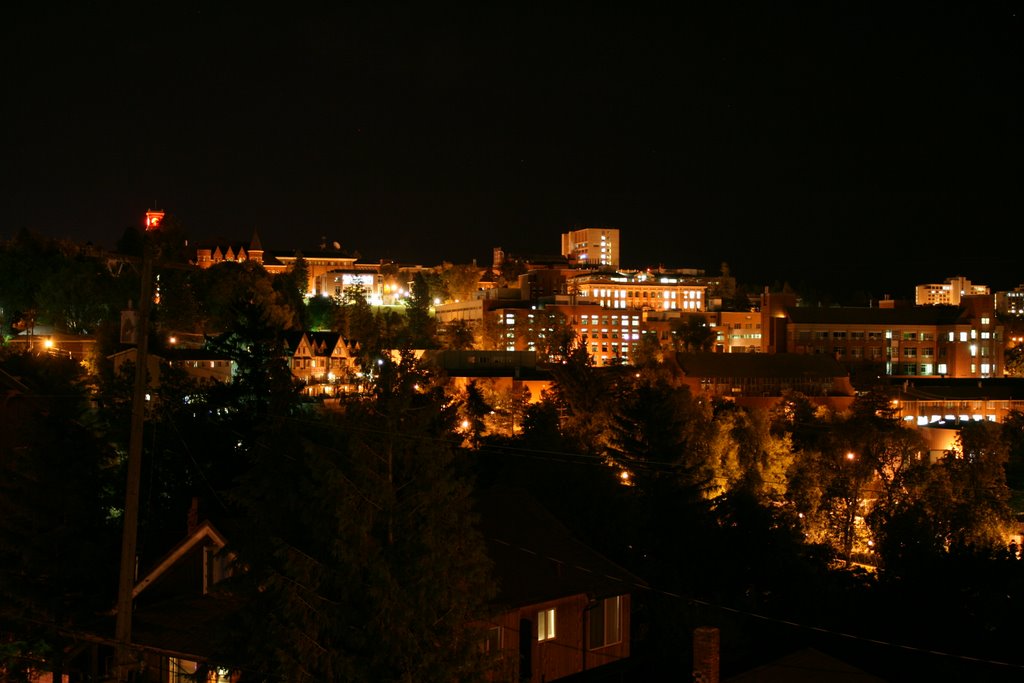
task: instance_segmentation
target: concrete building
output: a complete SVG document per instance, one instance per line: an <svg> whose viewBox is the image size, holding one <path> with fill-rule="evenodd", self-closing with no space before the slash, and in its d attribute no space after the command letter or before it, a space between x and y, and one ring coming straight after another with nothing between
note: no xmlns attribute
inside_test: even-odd
<svg viewBox="0 0 1024 683"><path fill-rule="evenodd" d="M620 259L619 229L615 228L581 228L562 234L561 245L561 255L581 266L604 267L615 269L619 267Z"/></svg>
<svg viewBox="0 0 1024 683"><path fill-rule="evenodd" d="M928 305L959 305L963 297L985 295L990 294L988 286L971 284L971 281L962 276L947 278L943 284L920 284L915 287L915 304L919 306Z"/></svg>

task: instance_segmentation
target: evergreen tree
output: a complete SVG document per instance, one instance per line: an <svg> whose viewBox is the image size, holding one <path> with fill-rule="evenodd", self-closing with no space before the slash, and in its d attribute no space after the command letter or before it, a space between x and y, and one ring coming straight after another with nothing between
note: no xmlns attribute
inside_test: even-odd
<svg viewBox="0 0 1024 683"><path fill-rule="evenodd" d="M490 593L482 541L475 528L468 482L458 475L459 453L450 445L454 414L443 393L405 357L400 363L384 362L373 398L353 400L341 415L300 426L287 422L272 425L259 440L253 467L233 496L248 523L237 545L238 558L249 570L240 581L249 599L239 651L249 666L288 681L368 680L379 681L479 681L476 637L467 625L484 614L483 606Z"/></svg>

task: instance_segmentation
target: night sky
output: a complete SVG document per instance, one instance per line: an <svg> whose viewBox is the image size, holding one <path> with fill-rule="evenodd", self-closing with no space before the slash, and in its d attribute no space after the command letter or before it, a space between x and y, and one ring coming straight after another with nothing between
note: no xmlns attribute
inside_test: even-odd
<svg viewBox="0 0 1024 683"><path fill-rule="evenodd" d="M174 215L193 240L246 239L257 228L266 248L313 250L323 236L371 260L386 258L429 265L447 261L489 263L493 246L520 253L558 253L560 234L573 225L620 227L624 266L698 267L714 272L724 260L742 283L841 283L874 293L906 297L912 284L960 275L1001 290L1022 283L1021 2L981 1L950 3L836 3L799 9L782 3L684 3L670 14L616 2L614 9L522 7L510 3L317 12L209 9L215 3L179 2L114 13L31 3L0 21L0 56L4 64L0 238L24 229L110 246L154 204Z"/></svg>

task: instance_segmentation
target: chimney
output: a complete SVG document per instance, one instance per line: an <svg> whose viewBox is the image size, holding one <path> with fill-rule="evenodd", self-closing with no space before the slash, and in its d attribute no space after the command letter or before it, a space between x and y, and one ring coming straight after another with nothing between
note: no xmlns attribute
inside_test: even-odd
<svg viewBox="0 0 1024 683"><path fill-rule="evenodd" d="M195 531L199 524L198 517L199 519L199 501L198 497L192 497L191 504L188 512L187 523L187 532L189 536Z"/></svg>
<svg viewBox="0 0 1024 683"><path fill-rule="evenodd" d="M693 639L693 683L719 683L720 636L718 627L699 627L694 630Z"/></svg>

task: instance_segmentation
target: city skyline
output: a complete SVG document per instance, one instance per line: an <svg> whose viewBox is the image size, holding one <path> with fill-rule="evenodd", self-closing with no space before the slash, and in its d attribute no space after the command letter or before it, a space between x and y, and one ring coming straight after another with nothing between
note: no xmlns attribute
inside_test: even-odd
<svg viewBox="0 0 1024 683"><path fill-rule="evenodd" d="M1017 10L1009 4L970 8L910 4L897 10L748 8L527 13L339 10L324 15L236 14L197 5L106 14L85 8L47 13L23 7L3 29L11 124L4 132L7 161L0 198L0 238L24 229L109 246L148 208L164 208L194 240L245 240L257 229L268 248L310 250L324 237L372 260L489 262L493 246L517 253L557 253L559 235L573 226L609 226L622 230L622 265L718 269L723 261L746 284L844 285L873 295L911 296L913 284L962 275L996 289L1012 288L1024 279L1006 242L1019 230L1019 48L1013 39Z"/></svg>

